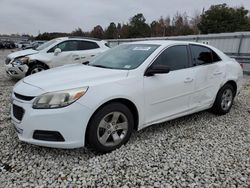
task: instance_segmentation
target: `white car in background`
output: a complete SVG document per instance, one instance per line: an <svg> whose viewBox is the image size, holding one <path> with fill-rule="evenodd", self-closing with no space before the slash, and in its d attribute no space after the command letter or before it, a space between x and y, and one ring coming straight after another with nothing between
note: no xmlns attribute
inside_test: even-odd
<svg viewBox="0 0 250 188"><path fill-rule="evenodd" d="M15 52L8 55L5 62L6 72L10 77L19 79L32 74L46 70L51 68L60 66L68 64L81 63L89 61L95 56L109 49L109 48L106 42L101 40L95 39L86 38L66 37L54 39L43 44L34 50L35 49L29 49Z"/></svg>
<svg viewBox="0 0 250 188"><path fill-rule="evenodd" d="M30 49L36 49L40 46L46 42L47 41L34 41L29 45L27 45L27 46L23 48L23 50Z"/></svg>
<svg viewBox="0 0 250 188"><path fill-rule="evenodd" d="M18 82L13 89L11 118L20 140L26 142L42 146L62 148L73 148L88 146L100 152L108 152L120 147L128 141L133 129L139 130L148 126L204 110L210 109L217 114L225 114L229 112L235 98L239 92L242 84L243 72L238 62L230 58L220 51L207 45L189 42L165 41L146 41L126 44L113 48L97 57L87 65L77 64L66 67L60 67L29 76Z"/></svg>

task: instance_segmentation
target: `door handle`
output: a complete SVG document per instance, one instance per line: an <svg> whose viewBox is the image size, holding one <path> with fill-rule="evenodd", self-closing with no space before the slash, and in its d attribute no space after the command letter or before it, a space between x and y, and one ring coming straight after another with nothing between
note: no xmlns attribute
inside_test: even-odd
<svg viewBox="0 0 250 188"><path fill-rule="evenodd" d="M214 75L221 75L223 73L221 71L217 71L212 74Z"/></svg>
<svg viewBox="0 0 250 188"><path fill-rule="evenodd" d="M193 78L186 78L184 81L184 83L189 83L193 82Z"/></svg>

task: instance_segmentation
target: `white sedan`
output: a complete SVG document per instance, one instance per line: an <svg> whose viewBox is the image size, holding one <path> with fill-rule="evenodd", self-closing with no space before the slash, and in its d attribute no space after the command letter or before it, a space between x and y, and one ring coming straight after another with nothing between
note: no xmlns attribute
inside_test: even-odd
<svg viewBox="0 0 250 188"><path fill-rule="evenodd" d="M220 51L210 46L189 42L165 41L148 41L123 44L104 53L87 64L78 64L57 68L26 77L17 83L13 90L12 97L13 101L11 115L14 126L21 141L42 146L61 148L74 148L88 146L100 152L108 152L120 147L128 141L133 130L139 130L153 124L159 123L207 109L211 109L215 114L225 114L229 112L233 104L234 99L240 91L243 74L241 67L235 60L230 58Z"/></svg>
<svg viewBox="0 0 250 188"><path fill-rule="evenodd" d="M13 78L19 79L32 74L43 71L48 69L65 65L85 62L91 60L95 56L109 49L109 48L106 42L98 39L89 38L69 37L64 37L51 40L43 44L35 49L28 49L15 52L8 55L5 61L5 67L7 75Z"/></svg>

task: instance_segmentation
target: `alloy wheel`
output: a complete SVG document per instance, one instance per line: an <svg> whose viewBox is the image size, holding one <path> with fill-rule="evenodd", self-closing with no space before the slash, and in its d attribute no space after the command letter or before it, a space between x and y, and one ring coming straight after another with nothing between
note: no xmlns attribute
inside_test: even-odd
<svg viewBox="0 0 250 188"><path fill-rule="evenodd" d="M101 144L105 146L112 147L117 145L121 143L125 137L128 131L128 120L126 116L123 113L119 112L112 112L103 117L98 126L97 133L98 139Z"/></svg>
<svg viewBox="0 0 250 188"><path fill-rule="evenodd" d="M224 111L228 110L231 106L232 105L233 97L233 93L231 89L227 89L223 92L222 97L221 106Z"/></svg>

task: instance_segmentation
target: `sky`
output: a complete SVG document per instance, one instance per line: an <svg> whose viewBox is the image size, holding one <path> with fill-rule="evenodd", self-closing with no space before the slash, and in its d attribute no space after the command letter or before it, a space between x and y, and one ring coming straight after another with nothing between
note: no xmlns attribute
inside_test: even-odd
<svg viewBox="0 0 250 188"><path fill-rule="evenodd" d="M207 9L212 5L226 3L231 6L243 6L250 11L250 0L223 0L225 1L217 0L0 0L0 34L17 34L15 33L24 34L22 33L36 35L40 32L70 32L79 27L85 31L90 31L95 25L101 25L104 29L108 26L110 22L121 23L127 23L129 19L138 13L143 13L148 23L158 19L162 16L164 17L168 16L173 17L177 12L182 13L186 12L191 17L197 12L202 12L203 8Z"/></svg>

